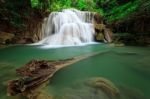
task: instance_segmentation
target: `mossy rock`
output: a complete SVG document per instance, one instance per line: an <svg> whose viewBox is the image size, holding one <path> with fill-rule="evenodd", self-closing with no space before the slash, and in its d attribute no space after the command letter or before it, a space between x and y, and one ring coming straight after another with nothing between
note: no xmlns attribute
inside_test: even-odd
<svg viewBox="0 0 150 99"><path fill-rule="evenodd" d="M119 90L111 81L101 77L93 77L95 78L91 78L78 81L74 83L72 87L65 88L58 93L62 93L57 95L56 95L54 99L120 99L120 92Z"/></svg>
<svg viewBox="0 0 150 99"><path fill-rule="evenodd" d="M11 40L15 35L11 33L0 32L0 43L5 44L7 40Z"/></svg>
<svg viewBox="0 0 150 99"><path fill-rule="evenodd" d="M86 81L85 84L88 86L95 88L99 90L101 90L109 96L112 97L118 97L120 92L119 93L119 89L109 80L101 77L95 77L97 78L92 78Z"/></svg>

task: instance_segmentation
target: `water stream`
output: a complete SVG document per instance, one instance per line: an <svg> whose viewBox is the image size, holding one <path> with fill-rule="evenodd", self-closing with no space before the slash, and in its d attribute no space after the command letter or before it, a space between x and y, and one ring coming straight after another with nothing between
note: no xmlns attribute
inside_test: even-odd
<svg viewBox="0 0 150 99"><path fill-rule="evenodd" d="M39 42L35 44L45 44L54 47L54 46L67 45L81 45L86 43L90 43L94 41L94 30L93 21L94 13L92 12L85 11L81 11L74 9L65 9L60 12L52 12L47 19L46 17L45 19L42 26L42 37L43 39Z"/></svg>
<svg viewBox="0 0 150 99"><path fill-rule="evenodd" d="M4 49L0 49L0 71L1 69L0 78L1 76L0 83L0 91L1 89L0 95L1 99L23 99L22 97L20 98L19 96L11 97L6 96L6 85L8 80L13 79L17 77L15 70L16 68L20 67L27 62L32 59L45 59L49 60L64 59L68 58L98 51L102 51L102 53L93 57L83 60L65 68L56 73L51 80L51 81L43 90L49 95L55 96L54 99L102 99L109 99L108 97L98 98L102 95L100 94L93 95L93 89L89 89L89 87L85 86L83 82L94 77L102 77L107 79L113 82L119 89L121 91L122 97L121 99L149 99L150 97L149 92L150 94L149 82L150 84L150 67L149 63L150 55L150 51L149 53L150 48L136 47L123 47L117 48L106 45L100 44L102 45L92 45L73 47L56 48L50 49L41 49L40 46L16 46ZM103 51L107 51L107 53L103 53ZM65 98L61 97L64 96Z"/></svg>

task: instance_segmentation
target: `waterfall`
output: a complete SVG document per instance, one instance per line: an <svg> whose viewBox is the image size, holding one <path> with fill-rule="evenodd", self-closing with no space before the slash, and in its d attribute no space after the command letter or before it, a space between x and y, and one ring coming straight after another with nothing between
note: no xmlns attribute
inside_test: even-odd
<svg viewBox="0 0 150 99"><path fill-rule="evenodd" d="M90 43L94 41L94 30L93 21L94 13L92 12L85 11L81 11L74 9L66 9L59 12L52 12L49 16L49 17L44 19L44 22L42 26L42 37L43 39L37 44L42 44L54 46L61 45L81 45L85 43Z"/></svg>

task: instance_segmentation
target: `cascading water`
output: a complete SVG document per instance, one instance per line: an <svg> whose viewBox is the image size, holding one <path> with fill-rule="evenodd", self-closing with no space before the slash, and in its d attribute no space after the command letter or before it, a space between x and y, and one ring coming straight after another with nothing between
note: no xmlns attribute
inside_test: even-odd
<svg viewBox="0 0 150 99"><path fill-rule="evenodd" d="M94 15L94 13L86 11L81 11L74 9L66 9L61 12L52 12L49 16L49 17L45 19L43 24L42 29L43 39L37 44L44 44L52 46L65 45L81 45L85 43L90 43L94 41L94 27L92 23Z"/></svg>

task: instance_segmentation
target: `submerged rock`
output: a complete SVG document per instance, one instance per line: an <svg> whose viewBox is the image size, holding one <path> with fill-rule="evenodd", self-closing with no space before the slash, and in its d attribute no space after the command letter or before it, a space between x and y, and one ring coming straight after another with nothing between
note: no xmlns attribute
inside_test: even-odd
<svg viewBox="0 0 150 99"><path fill-rule="evenodd" d="M88 80L87 80L85 84L88 86L92 87L98 90L101 90L105 93L110 97L119 97L120 96L120 92L118 88L110 81L106 79L101 77L96 77L98 78L92 78Z"/></svg>
<svg viewBox="0 0 150 99"><path fill-rule="evenodd" d="M80 56L68 59L60 60L43 60L39 61L37 60L33 60L28 63L22 67L16 70L17 72L21 77L15 80L10 80L7 86L7 91L9 96L13 96L18 94L22 94L29 98L30 99L34 99L29 97L37 97L43 85L45 86L46 84L55 73L62 68L63 68L77 62L93 56L96 55L103 53L105 53L100 51L101 52L98 52L87 54L83 56ZM38 98L33 98L36 99Z"/></svg>
<svg viewBox="0 0 150 99"><path fill-rule="evenodd" d="M33 90L37 88L50 79L56 71L65 66L71 63L73 62L71 61L75 62L74 61L73 59L67 59L65 60L49 61L43 60L41 61L33 60L28 63L24 66L16 70L19 75L23 77L20 78L15 80L10 81L8 85L8 94L11 95L15 95L20 93L29 92L31 91L29 90ZM76 62L76 59L75 60Z"/></svg>
<svg viewBox="0 0 150 99"><path fill-rule="evenodd" d="M120 90L110 81L105 78L99 77L94 77L90 78L82 80L77 81L73 83L72 87L68 86L70 87L66 87L63 89L59 89L62 91L58 91L58 95L57 93L55 97L54 95L54 99L121 99L120 96Z"/></svg>
<svg viewBox="0 0 150 99"><path fill-rule="evenodd" d="M111 81L105 78L99 77L92 77L94 78L90 78L75 82L74 82L72 87L65 87L63 90L63 88L58 91L58 94L52 98L56 99L148 99L146 98L145 98L143 93L138 89L130 87L123 85L117 85L117 86Z"/></svg>
<svg viewBox="0 0 150 99"><path fill-rule="evenodd" d="M16 70L18 74L20 74L22 77L16 80L13 80L9 82L8 87L8 94L11 95L15 95L19 93L24 93L22 92L28 91L32 89L34 89L34 87L36 87L47 81L50 75L52 75L56 70L56 68L52 65L49 64L48 61L39 61L33 60L31 61L24 66Z"/></svg>
<svg viewBox="0 0 150 99"><path fill-rule="evenodd" d="M55 68L54 64L56 64L56 62L54 62L50 61L52 62L43 60L41 61L33 60L31 61L24 66L16 70L18 74L22 75L20 76L34 77L38 76L41 75L39 76L43 75L43 76L51 73L55 71L56 68Z"/></svg>
<svg viewBox="0 0 150 99"><path fill-rule="evenodd" d="M33 60L28 63L24 66L16 70L17 72L21 77L15 80L9 81L7 88L8 95L16 95L20 93L25 93L29 94L25 96L31 95L32 95L32 94L35 90L36 89L43 84L48 81L49 81L49 80L55 73L55 72L64 67L74 63L78 61L82 60L97 54L102 53L100 52L97 53L95 53L84 55L86 56L81 56L73 58L62 60L49 60L51 61L41 60L42 61Z"/></svg>

